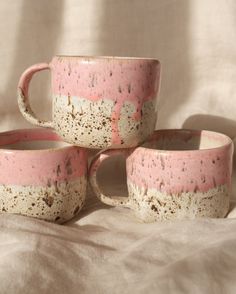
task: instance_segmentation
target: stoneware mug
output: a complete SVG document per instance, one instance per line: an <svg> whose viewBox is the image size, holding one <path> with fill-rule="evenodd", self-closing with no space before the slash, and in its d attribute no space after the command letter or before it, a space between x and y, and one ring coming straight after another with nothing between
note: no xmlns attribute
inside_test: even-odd
<svg viewBox="0 0 236 294"><path fill-rule="evenodd" d="M24 129L0 133L0 212L19 214L38 218L49 221L54 221L58 223L62 223L69 220L73 217L78 214L85 201L87 181L87 151L83 148L81 148L67 144L61 141L57 134L49 130L39 129Z"/></svg>
<svg viewBox="0 0 236 294"><path fill-rule="evenodd" d="M92 186L96 194L101 201L109 205L122 206L133 209L138 217L145 222L152 222L157 220L190 218L203 217L223 217L228 213L230 200L233 146L231 139L225 135L218 133L209 131L187 130L159 130L154 133L146 143L135 149L106 150L96 155L91 164L89 173ZM97 180L97 173L102 162L112 156L122 153L126 158L126 168L127 182L129 197L113 197L105 195L102 193Z"/></svg>
<svg viewBox="0 0 236 294"><path fill-rule="evenodd" d="M90 148L113 148L132 147L144 141L154 130L157 116L156 111L156 100L159 88L160 74L160 64L157 60L145 58L101 57L57 56L52 59L51 63L42 63L34 65L27 69L21 76L18 87L18 104L21 112L26 119L33 124L44 127L52 127L67 142L75 144L79 146ZM52 121L43 121L37 118L30 107L28 91L30 81L34 73L46 69L50 69L52 78L52 88L53 108Z"/></svg>

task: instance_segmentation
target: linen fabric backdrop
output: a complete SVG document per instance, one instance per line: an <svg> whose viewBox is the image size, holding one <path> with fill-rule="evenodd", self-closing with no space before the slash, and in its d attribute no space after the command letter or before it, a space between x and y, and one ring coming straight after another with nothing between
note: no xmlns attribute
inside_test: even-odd
<svg viewBox="0 0 236 294"><path fill-rule="evenodd" d="M223 132L233 138L236 136L236 2L232 0L225 1L203 0L71 0L22 0L14 1L0 0L0 33L1 37L0 56L1 77L0 82L0 131L31 127L21 115L18 109L16 95L17 84L21 73L30 65L41 62L49 62L54 55L103 55L153 57L159 59L162 64L162 76L161 89L158 101L158 117L157 128L185 128L206 129ZM0 293L236 293L236 212L234 208L234 198L236 191L234 187L232 195L231 211L226 219L206 219L160 222L149 224L140 223L128 209L109 207L100 203L88 189L87 204L77 218L64 225L58 225L21 216L0 214ZM46 119L51 116L50 72L44 72L35 76L32 82L30 91L33 108L39 117ZM103 172L104 185L110 188L111 193L121 193L124 180L121 163L116 163L118 167L116 174L111 174L113 170Z"/></svg>

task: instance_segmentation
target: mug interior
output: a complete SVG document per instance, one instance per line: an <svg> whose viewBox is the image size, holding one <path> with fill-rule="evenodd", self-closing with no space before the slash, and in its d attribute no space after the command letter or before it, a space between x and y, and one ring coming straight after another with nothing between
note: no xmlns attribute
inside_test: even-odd
<svg viewBox="0 0 236 294"><path fill-rule="evenodd" d="M71 145L64 142L58 141L41 140L43 141L19 141L15 143L5 145L1 146L0 144L0 149L20 150L42 150L53 149L62 148L68 146L70 146Z"/></svg>
<svg viewBox="0 0 236 294"><path fill-rule="evenodd" d="M204 150L218 148L222 147L231 143L231 139L225 135L218 133L210 131L200 130L183 130L185 129L176 130L158 130L153 134L149 140L142 145L142 147L158 150L180 151L195 150Z"/></svg>
<svg viewBox="0 0 236 294"><path fill-rule="evenodd" d="M159 63L160 63L159 60L153 58L147 57L134 57L112 56L83 56L77 55L79 56L73 55L57 55L54 57L62 59L69 59L73 58L85 60L119 60L117 61L126 60L142 60L153 61Z"/></svg>
<svg viewBox="0 0 236 294"><path fill-rule="evenodd" d="M17 150L21 151L22 150L26 151L35 150L41 150L58 149L71 146L73 146L67 143L62 141L62 140L58 135L53 132L48 130L34 129L27 129L23 130L18 130L6 132L0 134L0 150Z"/></svg>

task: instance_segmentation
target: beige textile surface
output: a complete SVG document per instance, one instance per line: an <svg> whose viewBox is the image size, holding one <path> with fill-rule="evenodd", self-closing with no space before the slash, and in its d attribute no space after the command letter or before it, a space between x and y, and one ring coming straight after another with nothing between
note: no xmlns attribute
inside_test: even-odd
<svg viewBox="0 0 236 294"><path fill-rule="evenodd" d="M159 114L157 128L183 127L209 129L224 132L232 137L236 136L236 93L235 89L236 73L236 2L232 0L225 1L205 0L61 0L0 0L0 33L1 37L0 56L0 131L29 126L19 113L16 101L16 87L21 72L33 63L49 61L54 54L144 56L158 58L162 64L162 84L159 102ZM236 211L232 210L228 219L214 219L166 222L150 224L139 223L128 209L113 208L103 205L88 191L88 200L85 208L78 218L63 226L48 223L20 216L0 214L0 293L197 293L236 293L236 219ZM32 81L31 92L33 107L41 118L50 118L51 105L49 79L49 73L41 73ZM111 173L112 179L103 176L110 186L117 175ZM113 191L120 190L120 186L113 187Z"/></svg>

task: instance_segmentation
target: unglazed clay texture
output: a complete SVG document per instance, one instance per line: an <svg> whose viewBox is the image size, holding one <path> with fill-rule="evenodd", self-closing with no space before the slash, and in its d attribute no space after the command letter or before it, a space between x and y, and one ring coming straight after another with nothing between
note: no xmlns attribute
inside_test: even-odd
<svg viewBox="0 0 236 294"><path fill-rule="evenodd" d="M86 177L82 176L76 180L54 184L49 183L47 187L34 186L6 185L0 185L0 212L4 212L17 214L34 217L40 219L59 223L63 223L69 220L78 214L84 204L85 200L87 181Z"/></svg>
<svg viewBox="0 0 236 294"><path fill-rule="evenodd" d="M191 219L199 217L209 217L216 218L225 217L229 209L230 197L230 191L227 185L221 185L215 188L210 189L205 192L186 192L174 194L170 194L154 189L150 189L140 188L129 181L127 183L130 197L129 200L130 205L134 210L136 215L144 222L153 222L159 220L181 219L186 218Z"/></svg>
<svg viewBox="0 0 236 294"><path fill-rule="evenodd" d="M117 147L121 146L125 148L126 147L135 146L150 135L155 127L156 119L155 106L153 100L147 101L143 104L141 111L141 118L138 120L134 117L135 109L134 105L129 102L125 102L121 108L119 117L117 122L117 131L119 134L120 141L115 143L113 139L113 135L114 123L112 119L113 111L115 105L114 101L107 99L101 99L97 101L92 101L82 98L66 96L54 96L53 111L53 120L55 124L54 127L59 135L72 144L74 142L79 143L80 146L88 146L92 148Z"/></svg>

